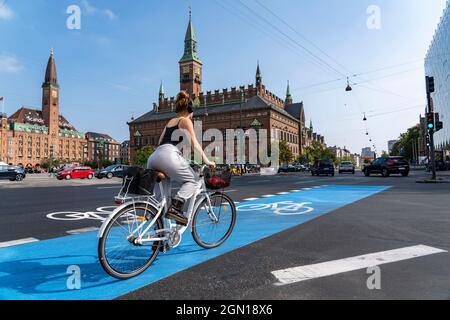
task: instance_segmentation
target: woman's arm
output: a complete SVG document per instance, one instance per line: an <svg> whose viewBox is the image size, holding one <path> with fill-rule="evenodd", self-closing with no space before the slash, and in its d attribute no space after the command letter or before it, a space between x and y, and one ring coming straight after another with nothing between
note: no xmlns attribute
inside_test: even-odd
<svg viewBox="0 0 450 320"><path fill-rule="evenodd" d="M203 150L202 146L200 146L195 134L193 125L192 121L191 121L187 119L182 119L180 122L180 128L187 130L190 140L191 145L193 146L195 151L196 151L201 155L203 160L207 165L211 166L215 166L215 163L210 161Z"/></svg>
<svg viewBox="0 0 450 320"><path fill-rule="evenodd" d="M166 131L166 127L165 127L159 139L158 146L161 145L162 141Z"/></svg>

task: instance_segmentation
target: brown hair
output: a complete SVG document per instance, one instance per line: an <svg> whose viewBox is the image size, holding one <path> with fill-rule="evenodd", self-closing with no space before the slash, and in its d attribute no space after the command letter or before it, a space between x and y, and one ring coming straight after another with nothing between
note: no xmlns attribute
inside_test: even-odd
<svg viewBox="0 0 450 320"><path fill-rule="evenodd" d="M189 105L190 101L191 101L190 96L186 91L183 91L179 92L176 98L176 103L175 101L176 107L176 113L181 113L186 111Z"/></svg>

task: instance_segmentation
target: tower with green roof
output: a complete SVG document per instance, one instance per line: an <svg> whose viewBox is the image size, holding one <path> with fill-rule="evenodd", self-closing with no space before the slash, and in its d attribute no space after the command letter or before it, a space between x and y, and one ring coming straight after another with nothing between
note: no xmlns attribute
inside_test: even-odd
<svg viewBox="0 0 450 320"><path fill-rule="evenodd" d="M285 105L289 105L293 104L293 100L290 90L290 84L288 80L287 86L286 97L285 101Z"/></svg>
<svg viewBox="0 0 450 320"><path fill-rule="evenodd" d="M184 52L183 56L179 62L180 70L180 89L186 91L192 95L199 96L200 92L202 91L201 87L202 81L202 63L199 57L197 49L197 41L196 36L192 22L192 15L190 11L189 16L189 21L185 37Z"/></svg>

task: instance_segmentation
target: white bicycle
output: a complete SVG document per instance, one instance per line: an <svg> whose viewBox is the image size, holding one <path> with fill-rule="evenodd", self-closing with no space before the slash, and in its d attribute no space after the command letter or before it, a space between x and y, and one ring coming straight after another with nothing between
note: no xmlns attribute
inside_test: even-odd
<svg viewBox="0 0 450 320"><path fill-rule="evenodd" d="M200 169L200 177L194 195L187 203L188 207L186 214L189 221L188 226L180 226L164 217L170 205L171 191L170 182L163 173L157 173L158 179L154 194L146 196L129 196L127 190L122 189L116 199L116 203L122 203L103 224L99 232L98 254L101 265L108 274L119 279L129 279L142 273L153 263L160 252L165 252L178 246L181 242L184 232L189 228L196 243L206 249L216 248L224 243L232 233L236 220L236 208L232 198L221 192L212 192L207 189L203 178L206 165Z"/></svg>

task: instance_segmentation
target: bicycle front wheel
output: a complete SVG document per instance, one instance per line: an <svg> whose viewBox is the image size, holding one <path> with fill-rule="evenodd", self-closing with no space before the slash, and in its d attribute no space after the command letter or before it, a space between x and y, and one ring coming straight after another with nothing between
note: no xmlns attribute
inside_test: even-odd
<svg viewBox="0 0 450 320"><path fill-rule="evenodd" d="M157 214L156 210L143 204L141 205L136 204L126 207L116 214L107 226L103 236L99 239L98 252L100 262L104 270L110 275L119 279L128 279L138 275L145 271L154 261L158 254L163 241L147 241L142 244L138 244L135 240L141 237L145 239L160 238L161 236L156 231L163 229L161 220L159 218L145 235L140 234L146 229Z"/></svg>
<svg viewBox="0 0 450 320"><path fill-rule="evenodd" d="M192 234L195 241L198 245L206 249L210 249L215 248L223 244L230 236L234 228L236 220L236 210L235 205L232 199L223 193L215 193L209 197L210 201L206 199L202 202L193 216L192 225Z"/></svg>

